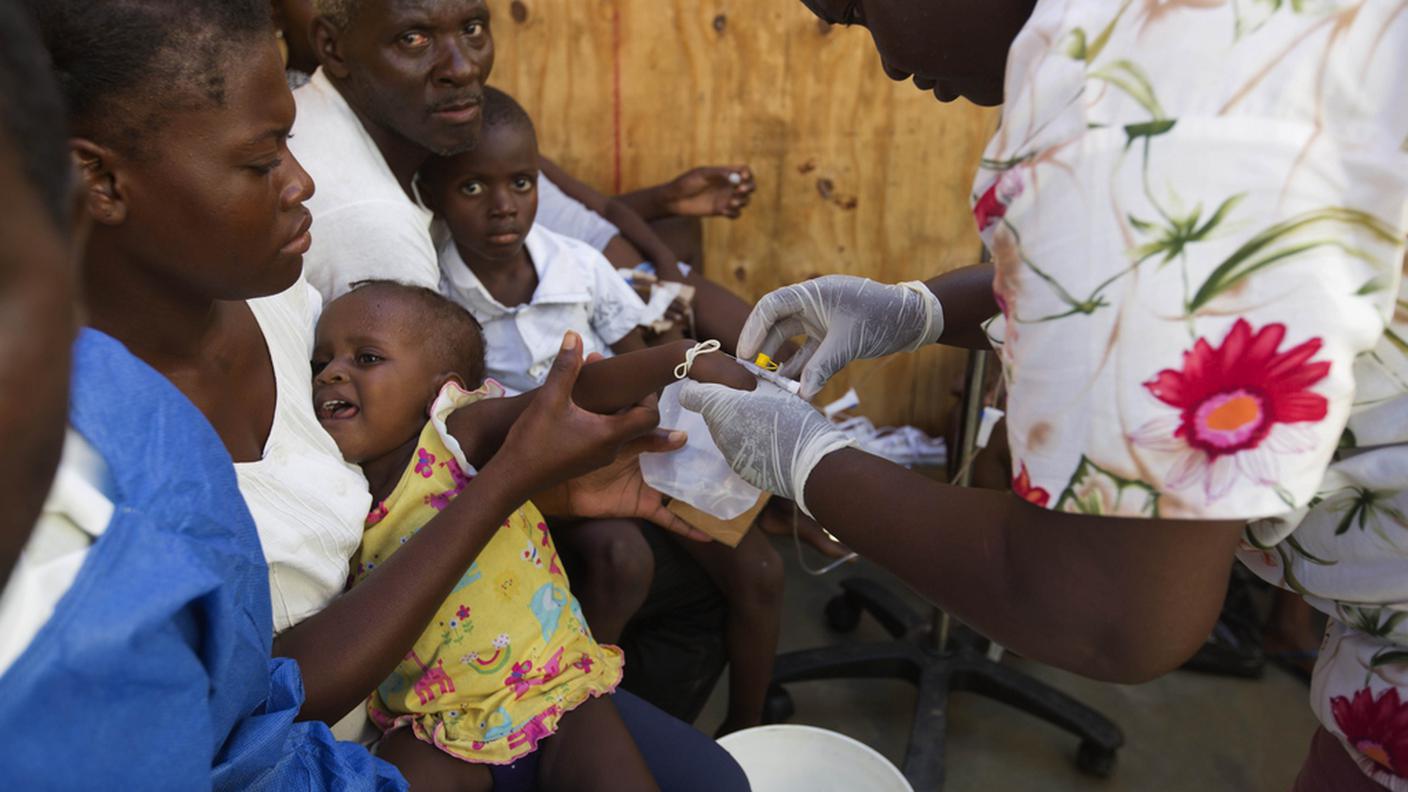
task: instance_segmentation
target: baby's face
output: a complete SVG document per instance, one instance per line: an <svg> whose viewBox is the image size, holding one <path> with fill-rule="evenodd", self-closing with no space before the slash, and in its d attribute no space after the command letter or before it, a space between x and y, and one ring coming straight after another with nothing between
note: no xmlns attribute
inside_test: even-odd
<svg viewBox="0 0 1408 792"><path fill-rule="evenodd" d="M369 288L353 291L327 305L317 325L313 355L313 398L315 413L321 425L330 433L347 461L358 465L382 457L417 439L424 426L438 371L416 325L417 313L410 300L385 290Z"/></svg>

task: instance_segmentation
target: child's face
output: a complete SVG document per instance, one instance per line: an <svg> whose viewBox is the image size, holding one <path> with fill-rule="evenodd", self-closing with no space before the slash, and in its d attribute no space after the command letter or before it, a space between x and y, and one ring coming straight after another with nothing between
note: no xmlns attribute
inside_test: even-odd
<svg viewBox="0 0 1408 792"><path fill-rule="evenodd" d="M369 288L353 291L327 305L315 330L313 399L315 413L321 425L330 433L348 462L359 464L383 457L418 437L427 419L427 409L444 378L437 369L433 344L426 344L416 326L419 314L413 301L395 293Z"/></svg>
<svg viewBox="0 0 1408 792"><path fill-rule="evenodd" d="M532 133L510 124L485 128L476 150L443 163L444 171L435 177L439 186L437 207L442 214L462 255L472 263L513 261L518 257L537 212L538 151Z"/></svg>

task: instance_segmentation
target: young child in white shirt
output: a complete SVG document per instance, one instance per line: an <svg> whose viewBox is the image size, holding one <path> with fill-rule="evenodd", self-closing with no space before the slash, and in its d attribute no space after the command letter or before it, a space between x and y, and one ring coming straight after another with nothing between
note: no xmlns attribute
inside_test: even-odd
<svg viewBox="0 0 1408 792"><path fill-rule="evenodd" d="M451 240L440 250L441 292L468 309L483 326L488 376L520 392L540 385L552 363L565 330L575 330L583 337L584 353L617 354L646 346L638 324L645 305L601 254L583 242L552 233L534 223L538 204L539 151L531 118L511 96L487 86L482 104L483 124L479 141L471 152L430 161L419 174L422 200L449 226ZM716 544L687 543L689 551L711 575L730 604L726 628L730 670L730 707L721 731L731 731L760 723L780 622L782 574L780 557L759 531L750 531L735 549ZM571 570L580 603L599 640L613 642L646 598L653 575L653 559L637 524L627 521L590 521L553 532L556 542L580 556L583 568Z"/></svg>
<svg viewBox="0 0 1408 792"><path fill-rule="evenodd" d="M605 356L645 347L640 324L646 306L603 255L584 242L552 232L534 222L538 206L538 152L529 117L508 96L486 88L484 133L472 154L436 161L422 173L422 192L447 221L453 237L440 250L441 292L468 309L483 325L487 348L487 373L509 389L521 392L541 385L555 357L564 331L574 330L584 339L584 354L599 353ZM511 123L507 117L515 107L521 123ZM505 116L504 123L492 123L490 116Z"/></svg>

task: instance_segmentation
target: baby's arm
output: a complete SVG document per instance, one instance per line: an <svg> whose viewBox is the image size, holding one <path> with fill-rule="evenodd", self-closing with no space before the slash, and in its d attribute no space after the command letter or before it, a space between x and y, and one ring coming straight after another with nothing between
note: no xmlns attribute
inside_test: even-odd
<svg viewBox="0 0 1408 792"><path fill-rule="evenodd" d="M647 395L659 391L675 380L675 370L685 359L687 352L695 346L694 341L682 341L642 350L587 364L582 369L573 393L573 401L583 409L601 414L611 414L634 405ZM516 419L532 402L537 390L514 397L484 400L455 411L447 421L447 428L460 443L469 462L476 467L482 466L493 456ZM690 377L698 381L719 383L738 389L753 390L756 378L727 355L713 353L697 356L690 370Z"/></svg>

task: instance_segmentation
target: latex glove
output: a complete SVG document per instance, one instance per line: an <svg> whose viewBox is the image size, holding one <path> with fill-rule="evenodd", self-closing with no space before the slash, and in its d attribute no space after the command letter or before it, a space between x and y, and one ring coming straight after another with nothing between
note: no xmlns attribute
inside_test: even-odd
<svg viewBox="0 0 1408 792"><path fill-rule="evenodd" d="M810 517L810 511L804 501L805 483L817 463L829 453L855 444L853 440L839 431L810 404L766 382L759 382L754 391L743 391L716 384L687 381L678 396L684 408L700 413L708 425L715 443L735 472L754 486L792 500Z"/></svg>
<svg viewBox="0 0 1408 792"><path fill-rule="evenodd" d="M854 276L831 275L784 287L764 296L752 311L739 337L738 358L752 361L760 351L772 356L787 339L800 335L808 336L804 347L784 365L780 374L801 381L801 396L811 400L834 374L856 359L881 357L935 343L943 331L943 310L936 296L920 281L890 285Z"/></svg>

